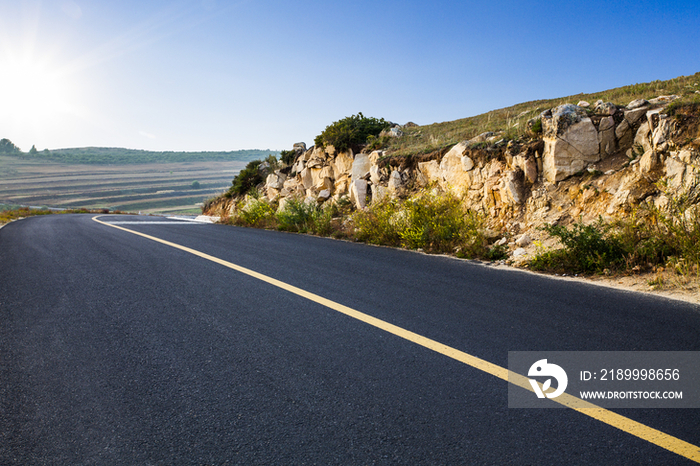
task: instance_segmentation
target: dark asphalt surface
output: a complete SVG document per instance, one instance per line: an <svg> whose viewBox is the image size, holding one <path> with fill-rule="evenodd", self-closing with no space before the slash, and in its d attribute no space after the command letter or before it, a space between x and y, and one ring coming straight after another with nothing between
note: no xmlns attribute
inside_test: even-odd
<svg viewBox="0 0 700 466"><path fill-rule="evenodd" d="M199 257L92 221L92 215L54 215L20 220L0 229L0 464L506 464L531 465L568 464L695 464L674 454L569 409L533 410L508 409L506 382L309 301ZM507 368L507 351L544 350L555 351L700 351L700 307L671 300L564 281L447 258L299 235L214 225L123 225L263 273ZM697 409L614 410L693 444L700 445L700 413ZM145 217L101 216L104 221L153 220Z"/></svg>

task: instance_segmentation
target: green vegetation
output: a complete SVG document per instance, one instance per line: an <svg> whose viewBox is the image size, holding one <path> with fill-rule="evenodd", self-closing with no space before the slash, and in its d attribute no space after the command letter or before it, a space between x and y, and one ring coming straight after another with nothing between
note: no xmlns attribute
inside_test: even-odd
<svg viewBox="0 0 700 466"><path fill-rule="evenodd" d="M341 215L350 211L350 206L349 202L342 202L325 206L319 206L318 204L308 203L298 199L289 199L285 204L283 209L277 213L276 217L278 230L312 234L322 236L345 236L340 231L336 231L333 226L333 218L337 215Z"/></svg>
<svg viewBox="0 0 700 466"><path fill-rule="evenodd" d="M280 161L284 164L288 166L294 163L295 159L297 155L296 151L292 150L283 150L280 154Z"/></svg>
<svg viewBox="0 0 700 466"><path fill-rule="evenodd" d="M248 163L244 169L240 171L238 175L233 179L232 184L227 193L227 197L231 197L235 195L240 196L244 195L255 188L259 184L263 182L263 175L261 167L263 162L260 160L255 160Z"/></svg>
<svg viewBox="0 0 700 466"><path fill-rule="evenodd" d="M700 90L700 72L691 76L680 77L665 81L655 81L648 83L631 85L596 93L574 95L561 98L531 101L496 110L476 116L453 121L421 126L401 128L405 135L399 138L390 138L386 147L390 155L403 156L426 154L442 149L489 131L500 132L504 141L520 138L531 134L537 127L528 128L528 121L538 118L542 111L567 103L577 104L581 99L593 104L598 100L625 106L635 99L650 99L663 95L678 95L682 98L673 105L681 105L687 102L700 101L700 94L696 94L695 90Z"/></svg>
<svg viewBox="0 0 700 466"><path fill-rule="evenodd" d="M225 223L236 225L312 234L323 236L338 236L331 226L333 216L339 213L343 203L333 205L321 206L296 199L287 200L283 208L279 210L277 203L271 202L257 191L253 190L243 199L239 201L234 215L226 219Z"/></svg>
<svg viewBox="0 0 700 466"><path fill-rule="evenodd" d="M584 225L578 221L570 230L561 226L546 226L545 231L559 239L564 248L539 252L530 263L531 269L554 272L579 273L601 273L605 271L639 271L658 267L682 264L686 272L698 273L700 265L700 189L697 184L693 189L683 192L674 192L663 185L659 185L669 201L663 208L652 205L644 205L631 215L606 224L601 218L596 224Z"/></svg>
<svg viewBox="0 0 700 466"><path fill-rule="evenodd" d="M372 136L376 138L383 130L388 128L392 125L383 119L364 117L361 112L356 115L342 119L329 125L320 135L315 138L315 142L316 146L324 147L328 145L332 145L339 151L343 151L355 146L363 145L368 141L368 137Z"/></svg>
<svg viewBox="0 0 700 466"><path fill-rule="evenodd" d="M489 252L484 234L484 217L464 208L460 199L449 193L433 193L429 191L423 191L405 200L386 198L378 202L374 202L368 209L356 212L352 217L355 228L354 236L357 240L370 243L404 247L410 249L420 249L433 253L454 253L460 257L486 257Z"/></svg>
<svg viewBox="0 0 700 466"><path fill-rule="evenodd" d="M612 227L604 223L601 218L596 224L586 225L579 223L574 224L571 230L563 226L553 225L545 226L544 230L551 235L559 239L565 248L538 253L529 265L535 270L556 271L564 271L572 273L582 273L601 272L607 268L618 268L624 264L627 251L625 251L619 237L612 232Z"/></svg>
<svg viewBox="0 0 700 466"><path fill-rule="evenodd" d="M365 210L352 213L351 204L345 198L333 203L328 203L323 206L298 199L287 199L282 209L256 191L239 201L232 217L225 219L226 223L244 226L258 227L326 236L347 238L368 243L419 249L432 253L449 253L465 258L501 259L505 252L502 248L489 248L484 233L484 216L465 210L457 197L449 193L437 193L421 192L406 200L386 199L374 203Z"/></svg>
<svg viewBox="0 0 700 466"><path fill-rule="evenodd" d="M9 139L4 138L0 140L0 154L7 155L21 155L22 153L20 149L12 143Z"/></svg>

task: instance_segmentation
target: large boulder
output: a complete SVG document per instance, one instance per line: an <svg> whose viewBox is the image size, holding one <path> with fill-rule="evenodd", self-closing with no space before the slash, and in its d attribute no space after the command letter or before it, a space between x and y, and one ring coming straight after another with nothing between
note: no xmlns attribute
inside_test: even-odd
<svg viewBox="0 0 700 466"><path fill-rule="evenodd" d="M616 150L615 123L613 116L609 116L601 119L598 129L599 153L609 155L613 154Z"/></svg>
<svg viewBox="0 0 700 466"><path fill-rule="evenodd" d="M591 119L587 117L585 111L574 105L566 104L546 112L541 115L543 125L545 146L543 157L543 173L546 180L550 182L558 182L582 170L589 164L600 160L600 144L598 133ZM614 135L614 128L611 129Z"/></svg>
<svg viewBox="0 0 700 466"><path fill-rule="evenodd" d="M520 170L514 170L510 171L507 171L500 181L499 190L503 202L513 205L523 203L525 199L525 190L523 184L523 172Z"/></svg>
<svg viewBox="0 0 700 466"><path fill-rule="evenodd" d="M390 174L387 188L388 192L393 196L401 195L403 183L400 171L395 170Z"/></svg>
<svg viewBox="0 0 700 466"><path fill-rule="evenodd" d="M438 183L442 181L442 177L440 169L440 164L436 160L432 160L427 162L418 162L418 178L420 183L424 185L431 183Z"/></svg>
<svg viewBox="0 0 700 466"><path fill-rule="evenodd" d="M368 184L366 180L360 179L352 179L350 182L349 191L350 199L355 205L357 209L364 209L366 205L367 190Z"/></svg>
<svg viewBox="0 0 700 466"><path fill-rule="evenodd" d="M352 172L353 160L354 159L352 150L348 150L343 152L337 153L331 164L332 169L336 180L341 178L342 176L347 175L349 176Z"/></svg>
<svg viewBox="0 0 700 466"><path fill-rule="evenodd" d="M467 141L463 141L452 147L443 157L439 165L440 173L443 183L443 187L447 188L459 193L468 190L471 184L472 178L470 171L474 168L474 163L465 153L469 143Z"/></svg>
<svg viewBox="0 0 700 466"><path fill-rule="evenodd" d="M351 175L353 181L366 179L370 173L371 162L368 154L364 153L360 153L356 155L352 164Z"/></svg>

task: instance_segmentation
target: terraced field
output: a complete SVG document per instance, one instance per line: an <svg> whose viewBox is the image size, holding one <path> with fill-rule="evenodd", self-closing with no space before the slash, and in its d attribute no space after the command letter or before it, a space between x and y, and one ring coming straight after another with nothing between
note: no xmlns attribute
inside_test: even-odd
<svg viewBox="0 0 700 466"><path fill-rule="evenodd" d="M26 160L14 157L0 156L0 204L35 206L44 206L54 208L81 208L119 210L129 212L194 214L199 213L202 202L228 189L234 176L246 165L245 161L173 163L126 165L74 165Z"/></svg>

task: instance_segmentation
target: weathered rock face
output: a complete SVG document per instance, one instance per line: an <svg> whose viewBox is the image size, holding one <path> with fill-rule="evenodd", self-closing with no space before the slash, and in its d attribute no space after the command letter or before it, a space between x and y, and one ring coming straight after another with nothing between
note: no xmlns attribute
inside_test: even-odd
<svg viewBox="0 0 700 466"><path fill-rule="evenodd" d="M669 203L656 184L664 178L669 189L681 191L697 186L700 175L700 142L677 148L673 138L677 136L676 121L663 113L667 101L639 100L622 107L600 101L588 106L564 105L542 113L543 138L526 143L512 142L495 152L477 148L499 136L492 133L484 133L470 140L457 143L443 154L410 166L396 166L379 151L368 153L338 152L334 148L306 147L303 143L295 144L298 157L289 169L272 173L267 177L264 191L270 200L279 199L282 206L286 199L293 197L314 203L333 202L346 195L358 210L387 196L404 198L414 190L428 186L452 191L462 197L467 208L486 214L490 227L522 236L525 231L534 239L537 225L576 220L592 221L601 216L608 218L629 212L643 202L659 206ZM224 201L221 206L211 209L208 214L224 216L233 208L232 201ZM533 248L532 243L523 239L512 247Z"/></svg>
<svg viewBox="0 0 700 466"><path fill-rule="evenodd" d="M545 142L543 170L545 179L550 182L558 182L582 170L589 164L600 160L600 148L602 143L599 139L598 132L584 110L571 104L567 104L541 114Z"/></svg>

